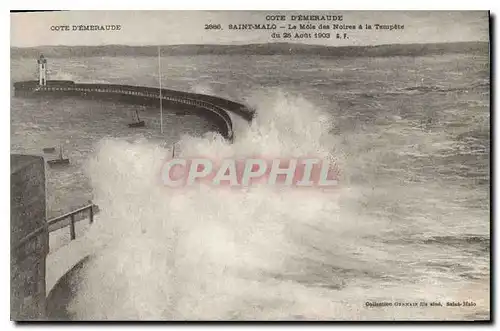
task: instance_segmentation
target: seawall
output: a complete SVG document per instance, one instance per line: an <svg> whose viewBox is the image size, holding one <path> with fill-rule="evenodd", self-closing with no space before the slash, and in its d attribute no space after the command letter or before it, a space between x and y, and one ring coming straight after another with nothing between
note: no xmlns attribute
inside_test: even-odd
<svg viewBox="0 0 500 331"><path fill-rule="evenodd" d="M48 231L44 227L46 216L45 176L44 159L38 156L18 155L13 154L11 158L11 256L11 320L19 321L40 320L45 319L46 307L46 257L48 253L49 245Z"/></svg>
<svg viewBox="0 0 500 331"><path fill-rule="evenodd" d="M38 81L24 81L14 83L14 94L18 97L40 97L44 96L65 97L76 97L88 99L160 107L160 94L165 111L171 108L182 106L183 113L198 115L212 122L218 129L220 134L229 140L233 140L233 125L228 112L233 113L248 121L252 120L254 112L242 104L222 98L196 93L192 93L166 89L161 89L150 87L114 84L84 84L61 80L48 80L44 86L40 86Z"/></svg>

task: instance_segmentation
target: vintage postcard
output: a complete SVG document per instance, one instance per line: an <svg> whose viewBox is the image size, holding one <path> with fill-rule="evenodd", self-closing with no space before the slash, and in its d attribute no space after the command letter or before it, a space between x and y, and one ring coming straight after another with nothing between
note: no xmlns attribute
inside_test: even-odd
<svg viewBox="0 0 500 331"><path fill-rule="evenodd" d="M490 17L487 11L329 11L68 11L11 13L11 320L174 321L490 321Z"/></svg>

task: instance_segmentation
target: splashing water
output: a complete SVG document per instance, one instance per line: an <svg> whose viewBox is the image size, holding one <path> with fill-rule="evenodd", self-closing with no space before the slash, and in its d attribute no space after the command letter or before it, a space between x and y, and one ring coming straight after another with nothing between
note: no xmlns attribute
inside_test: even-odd
<svg viewBox="0 0 500 331"><path fill-rule="evenodd" d="M163 186L159 174L164 161L172 152L157 144L146 141L130 142L108 139L101 142L96 155L90 162L88 168L94 190L95 201L102 209L99 220L89 231L88 236L98 252L85 269L77 294L69 308L78 319L105 320L213 320L368 319L417 318L450 316L450 311L445 309L421 310L390 307L375 309L364 309L364 301L373 300L457 298L458 292L449 290L438 281L420 277L420 283L413 280L397 286L395 278L408 273L407 266L393 263L395 251L386 250L370 238L385 236L391 221L364 216L344 201L359 193L342 185L332 190L309 190L254 187L239 191L205 186L171 189ZM341 150L335 149L337 139L328 133L332 124L331 118L305 100L278 92L267 96L257 95L255 104L258 114L253 124L242 132L238 132L234 144L227 144L218 134L203 138L183 137L177 145L179 157L205 156L213 158L246 157L258 154L279 157L297 157L314 154L335 161L341 169L346 164Z"/></svg>

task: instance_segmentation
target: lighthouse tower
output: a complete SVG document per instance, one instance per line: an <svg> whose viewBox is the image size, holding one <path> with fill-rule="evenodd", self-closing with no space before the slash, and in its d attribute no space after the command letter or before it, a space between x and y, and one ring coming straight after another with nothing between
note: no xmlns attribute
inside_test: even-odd
<svg viewBox="0 0 500 331"><path fill-rule="evenodd" d="M42 86L46 86L47 66L47 61L43 55L43 53L38 60L39 74L39 85Z"/></svg>

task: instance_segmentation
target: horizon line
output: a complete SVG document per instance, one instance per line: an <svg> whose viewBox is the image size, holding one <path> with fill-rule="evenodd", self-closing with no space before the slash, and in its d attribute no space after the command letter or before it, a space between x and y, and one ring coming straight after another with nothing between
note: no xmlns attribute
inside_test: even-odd
<svg viewBox="0 0 500 331"><path fill-rule="evenodd" d="M491 41L472 40L468 41L458 41L438 42L420 43L422 42L408 43L373 44L361 45L332 45L314 44L291 42L274 42L231 44L215 44L211 43L207 44L146 44L142 45L120 44L107 44L85 45L68 45L64 44L52 45L20 46L10 46L11 50L13 48L23 49L47 47L99 47L114 46L137 47L161 47L184 46L240 46L263 45L272 45L283 44L329 48L352 47L374 47L400 45L435 45L477 43L482 43L489 44Z"/></svg>

